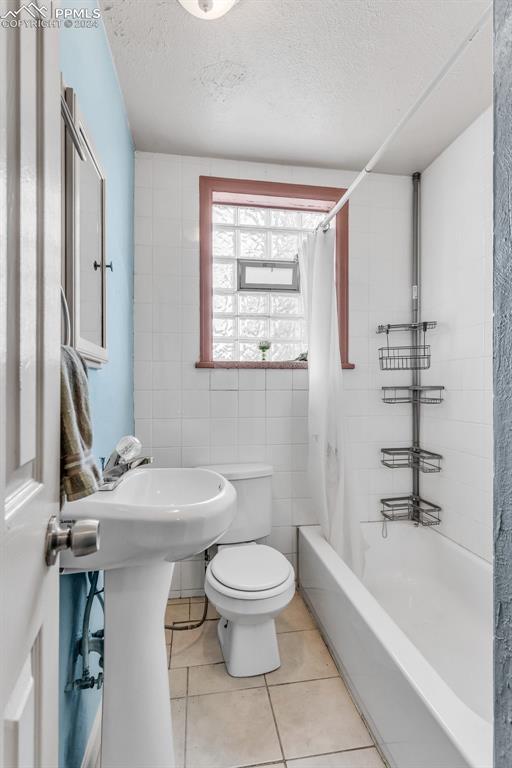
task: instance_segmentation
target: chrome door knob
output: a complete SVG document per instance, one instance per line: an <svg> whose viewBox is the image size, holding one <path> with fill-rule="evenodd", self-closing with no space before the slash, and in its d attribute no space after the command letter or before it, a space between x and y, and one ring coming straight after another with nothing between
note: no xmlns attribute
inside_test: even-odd
<svg viewBox="0 0 512 768"><path fill-rule="evenodd" d="M59 552L66 549L70 549L75 557L81 557L92 554L98 551L100 546L100 524L98 520L89 519L87 520L58 522L60 521L53 515L48 524L46 538L46 565L54 565Z"/></svg>
<svg viewBox="0 0 512 768"><path fill-rule="evenodd" d="M70 534L71 540L70 547L72 552L75 557L81 557L98 552L100 545L100 524L98 520L88 519L72 523Z"/></svg>

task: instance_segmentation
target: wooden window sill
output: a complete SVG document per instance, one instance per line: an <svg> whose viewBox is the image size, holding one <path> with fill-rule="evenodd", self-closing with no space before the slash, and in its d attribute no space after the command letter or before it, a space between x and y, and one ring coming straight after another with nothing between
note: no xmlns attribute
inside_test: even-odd
<svg viewBox="0 0 512 768"><path fill-rule="evenodd" d="M228 369L307 369L309 364L305 361L257 361L253 362L237 361L199 361L195 363L195 367L201 369L211 369L215 368ZM342 369L347 370L355 369L355 365L351 363L342 363Z"/></svg>

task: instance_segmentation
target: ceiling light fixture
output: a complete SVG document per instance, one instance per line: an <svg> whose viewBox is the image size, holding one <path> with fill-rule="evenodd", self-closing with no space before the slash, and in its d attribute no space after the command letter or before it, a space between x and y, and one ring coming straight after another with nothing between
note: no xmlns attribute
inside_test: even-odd
<svg viewBox="0 0 512 768"><path fill-rule="evenodd" d="M196 17L205 20L215 20L225 15L239 0L178 0L184 9Z"/></svg>

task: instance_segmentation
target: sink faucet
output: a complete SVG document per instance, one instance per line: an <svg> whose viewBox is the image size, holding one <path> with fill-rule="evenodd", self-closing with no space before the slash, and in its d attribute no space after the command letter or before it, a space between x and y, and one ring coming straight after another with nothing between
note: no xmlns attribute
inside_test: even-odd
<svg viewBox="0 0 512 768"><path fill-rule="evenodd" d="M139 440L133 436L125 436L120 439L105 465L103 472L103 482L100 486L99 490L104 491L112 491L118 486L128 471L144 465L148 465L153 462L153 458L140 456L142 446Z"/></svg>

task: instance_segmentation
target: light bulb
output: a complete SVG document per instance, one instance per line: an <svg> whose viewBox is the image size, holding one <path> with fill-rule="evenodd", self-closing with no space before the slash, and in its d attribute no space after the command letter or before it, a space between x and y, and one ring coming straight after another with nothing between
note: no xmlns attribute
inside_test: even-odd
<svg viewBox="0 0 512 768"><path fill-rule="evenodd" d="M184 9L196 17L205 20L212 20L217 19L225 15L239 0L178 0Z"/></svg>

